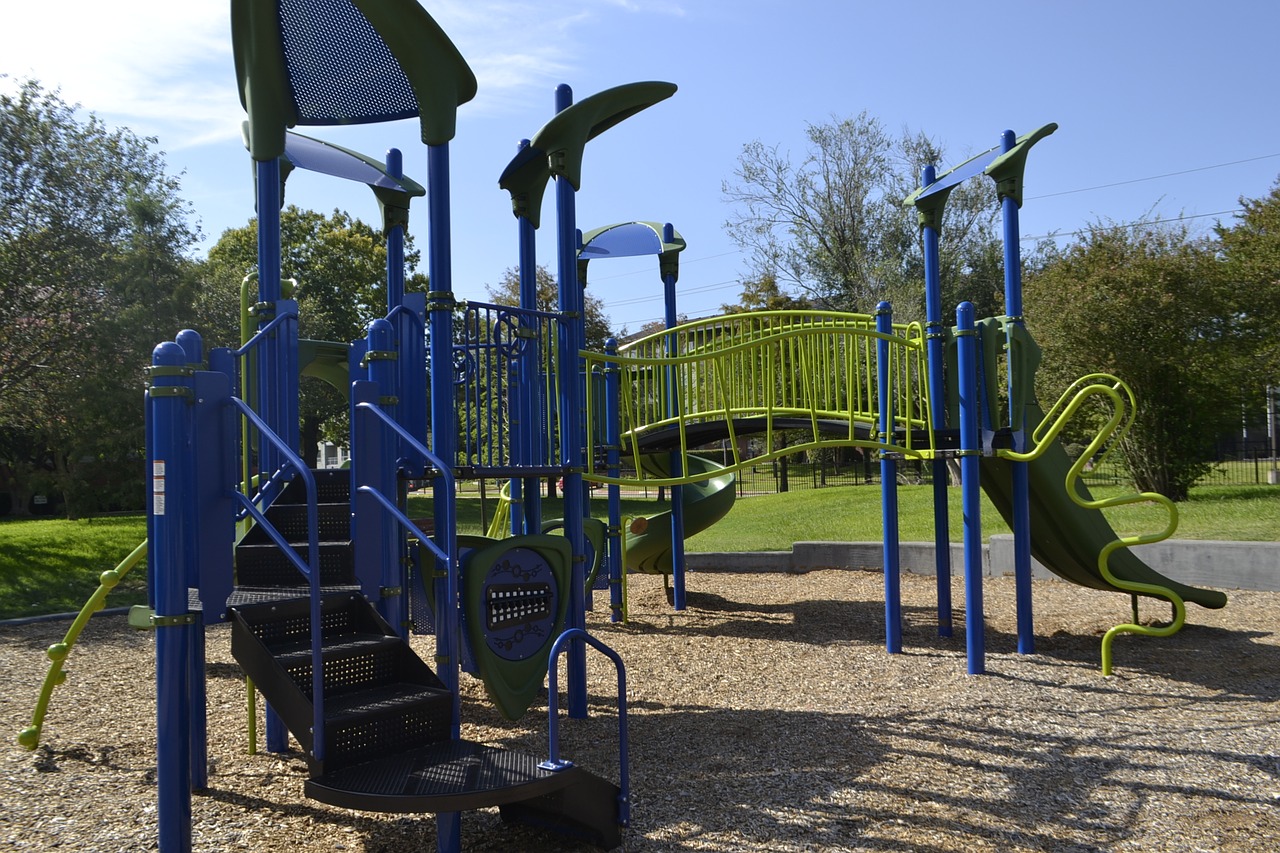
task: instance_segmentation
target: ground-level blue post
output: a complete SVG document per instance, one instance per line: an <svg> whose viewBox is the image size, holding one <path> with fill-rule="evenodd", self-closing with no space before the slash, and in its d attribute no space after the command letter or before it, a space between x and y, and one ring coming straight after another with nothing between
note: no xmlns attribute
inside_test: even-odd
<svg viewBox="0 0 1280 853"><path fill-rule="evenodd" d="M431 288L428 305L432 452L446 465L454 465L456 458L456 427L453 401L452 318L455 301L452 293L449 148L447 143L428 145L428 275ZM437 674L452 693L451 738L460 737L460 702L458 671L459 626L456 576L438 579L436 625L437 655ZM448 539L455 527L453 495L444 476L433 479L433 506L437 543ZM437 849L442 851L461 850L461 815L457 812L437 814ZM445 566L448 575L454 575L457 566ZM453 555L451 543L444 541L448 554Z"/></svg>
<svg viewBox="0 0 1280 853"><path fill-rule="evenodd" d="M620 622L623 617L623 573L627 570L622 561L622 537L626 534L622 529L620 499L620 488L615 482L608 485L609 536L607 542L607 564L610 593L610 622ZM605 390L607 462L608 476L617 478L620 474L621 448L620 397L620 367L616 361L608 361L605 370ZM605 355L612 357L617 355L618 341L611 336L605 343Z"/></svg>
<svg viewBox="0 0 1280 853"><path fill-rule="evenodd" d="M1029 462L1011 462L1011 473L1014 549L1014 564L1018 650L1022 654L1034 654L1034 638L1032 610L1029 491ZM1009 187L998 186L1002 209L1005 282L1005 309L1009 319L1011 337L1014 333L1012 326L1024 326L1020 250L1019 200ZM1015 375L1014 346L1011 338L1008 343L1008 390L1010 402L1009 426L1014 437L1014 449L1020 452L1027 451L1025 410L1013 407ZM1012 130L1005 130L1001 138L1001 147L1006 153L1016 145L1016 136Z"/></svg>
<svg viewBox="0 0 1280 853"><path fill-rule="evenodd" d="M931 406L931 429L936 433L946 428L944 364L944 347L945 335L942 324L941 289L939 255L939 233L942 205L929 207L927 215L922 209L922 231L926 306L926 353L929 372L929 391ZM935 567L936 577L938 631L939 637L950 637L952 632L951 569L948 500L948 470L945 458L934 458L931 463L934 512ZM929 165L923 170L922 187L927 187L936 181L935 166Z"/></svg>
<svg viewBox="0 0 1280 853"><path fill-rule="evenodd" d="M969 674L983 674L985 670L985 633L982 578L982 547L978 415L977 345L973 304L964 301L957 309L958 376L960 429L965 592L966 596L965 623Z"/></svg>
<svg viewBox="0 0 1280 853"><path fill-rule="evenodd" d="M189 413L192 391L185 351L177 343L167 342L155 347L147 399L148 419L147 463L151 489L151 542L147 554L155 584L157 757L157 825L161 853L185 853L191 850L191 723L189 715L190 681L190 635L194 627L188 608L186 567L191 560L191 532L183 525L191 479Z"/></svg>
<svg viewBox="0 0 1280 853"><path fill-rule="evenodd" d="M890 654L900 653L902 649L902 633L896 460L884 447L881 452L882 509L885 599L886 649ZM894 422L890 341L882 337L877 340L876 351L880 442L886 446L892 442ZM882 335L892 335L892 311L888 301L877 304L876 331Z"/></svg>
<svg viewBox="0 0 1280 853"><path fill-rule="evenodd" d="M199 790L207 787L207 686L205 678L206 654L204 633L202 625L189 632L188 682L189 686L191 788ZM193 330L185 329L176 334L175 341L184 351L187 367L194 371L203 369L204 358L202 337ZM192 531L186 551L193 556L199 554L198 529L204 508L197 499L186 501L181 510L185 513L183 529ZM185 564L186 587L197 589L201 587L200 568L196 559L190 559ZM191 476L195 477L196 460L192 458Z"/></svg>
<svg viewBox="0 0 1280 853"><path fill-rule="evenodd" d="M376 511L376 522L368 526L367 530L376 529L377 544L364 552L375 556L378 566L378 592L375 603L380 613L402 638L408 638L407 598L402 592L406 587L405 568L400 559L400 532L392 519L383 512ZM380 317L368 325L366 360L367 378L377 386L379 397L378 406L393 410L397 393L397 362L391 358L396 354L393 325ZM388 440L379 443L380 459L367 461L362 467L377 472L381 492L390 500L396 500L394 480L396 441ZM360 448L367 453L369 448Z"/></svg>
<svg viewBox="0 0 1280 853"><path fill-rule="evenodd" d="M560 327L560 422L562 463L565 467L564 510L565 534L571 545L573 557L566 628L585 628L586 605L584 528L583 519L585 507L583 478L585 424L581 402L582 381L579 355L584 337L583 294L577 273L579 240L576 223L576 200L574 187L564 175L556 175L559 308L565 318ZM585 643L578 640L570 643L566 653L568 716L583 720L587 715ZM571 87L561 84L555 90L555 107L558 114L574 104Z"/></svg>
<svg viewBox="0 0 1280 853"><path fill-rule="evenodd" d="M544 424L539 386L543 365L539 363L540 347L525 346L520 356L523 381L518 383L521 429L515 438L520 447L522 465L543 466L548 463L541 440ZM517 216L520 307L532 311L538 310L536 246L536 229L527 215ZM511 480L511 530L514 535L541 533L541 502L540 481L535 477L528 478ZM522 316L521 321L528 333L537 334L541 321ZM521 140L520 148L528 147L528 140Z"/></svg>
<svg viewBox="0 0 1280 853"><path fill-rule="evenodd" d="M685 527L684 490L683 485L675 485L670 488L671 506L671 536L673 607L678 611L686 609L686 592L684 534ZM678 416L681 404L679 390L679 369L673 365L666 368L667 395L665 416L670 419ZM669 330L678 324L675 286L676 276L669 273L663 276L664 290L665 325ZM684 461L681 449L670 453L669 469L671 477L682 477L684 473ZM666 342L666 354L669 359L676 357L676 335L668 334Z"/></svg>

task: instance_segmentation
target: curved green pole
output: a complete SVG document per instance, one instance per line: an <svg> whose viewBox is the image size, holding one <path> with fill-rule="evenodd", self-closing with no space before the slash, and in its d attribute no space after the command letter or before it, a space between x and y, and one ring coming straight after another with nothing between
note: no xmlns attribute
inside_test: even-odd
<svg viewBox="0 0 1280 853"><path fill-rule="evenodd" d="M46 653L50 660L51 664L40 691L30 726L22 730L18 737L19 744L27 749L34 749L38 744L53 689L65 681L67 674L61 667L92 615L104 608L106 597L118 584L147 554L148 543L145 539L113 569L102 573L99 586L82 607L61 641L50 646Z"/></svg>
<svg viewBox="0 0 1280 853"><path fill-rule="evenodd" d="M1185 605L1182 598L1172 589L1155 584L1131 581L1116 577L1109 568L1110 555L1121 548L1164 541L1177 529L1177 507L1164 495L1148 492L1102 499L1084 499L1077 489L1085 464L1099 453L1105 457L1126 433L1131 422L1129 415L1136 408L1134 394L1127 384L1113 376L1099 373L1082 377L1066 390L1034 433L1035 449L1027 453L1002 451L1002 455L1014 461L1029 462L1037 457L1047 448L1091 396L1103 396L1112 403L1112 414L1068 471L1064 484L1072 501L1083 508L1095 510L1141 502L1153 502L1165 508L1169 519L1163 530L1150 534L1120 537L1104 546L1098 557L1098 567L1103 578L1114 587L1131 593L1163 598L1172 603L1174 618L1169 624L1157 627L1145 626L1133 622L1116 625L1107 631L1101 642L1101 661L1103 676L1112 674L1112 647L1115 637L1123 633L1134 633L1158 637L1171 636L1185 625Z"/></svg>

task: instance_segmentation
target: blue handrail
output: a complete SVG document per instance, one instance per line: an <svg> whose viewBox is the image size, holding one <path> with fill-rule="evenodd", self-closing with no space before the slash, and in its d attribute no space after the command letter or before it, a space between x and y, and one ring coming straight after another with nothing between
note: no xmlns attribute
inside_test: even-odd
<svg viewBox="0 0 1280 853"><path fill-rule="evenodd" d="M619 826L629 826L630 811L628 770L629 766L625 667L620 655L583 629L574 627L566 630L557 638L551 649L548 666L548 718L549 758L539 764L540 768L553 771L562 771L573 766L572 762L559 757L558 694L558 657L571 641L580 640L597 649L614 663L618 677L618 713L619 735Z"/></svg>
<svg viewBox="0 0 1280 853"><path fill-rule="evenodd" d="M312 753L317 762L324 761L324 683L323 660L321 655L322 635L318 532L318 502L315 478L303 461L265 422L247 403L239 398L231 397L230 401L258 430L261 436L280 451L288 466L295 468L303 480L307 501L308 557L307 565L303 566L296 553L246 496L237 491L236 496L246 510L264 529L272 540L308 579L309 587L312 659L312 692L313 716Z"/></svg>
<svg viewBox="0 0 1280 853"><path fill-rule="evenodd" d="M450 493L455 489L455 478L452 469L423 445L398 423L374 404L365 402L356 404L355 409L368 411L407 443L409 447L421 456L425 464L433 468L444 481ZM368 486L362 486L356 490L380 497L380 502L397 520L422 537L424 543L441 559L448 560L450 555L436 546L422 532L411 519L392 504L380 493Z"/></svg>
<svg viewBox="0 0 1280 853"><path fill-rule="evenodd" d="M437 535L444 533L446 547L441 549L383 494L371 486L357 486L356 491L370 496L411 532L416 532L419 538L449 568L445 573L445 601L437 604L437 659L442 663L437 674L452 693L453 713L452 736L458 738L461 712L458 672L459 627L456 618L449 618L454 612L452 604L458 600L458 579L456 570L456 520L451 517L444 520L444 524L437 524ZM361 401L353 407L353 432L356 427L355 416L364 411L401 438L408 449L420 455L425 464L433 468L444 482L447 493L453 495L455 490L455 478L452 467L447 465L376 404Z"/></svg>
<svg viewBox="0 0 1280 853"><path fill-rule="evenodd" d="M238 358L243 356L261 344L267 334L288 320L296 320L296 314L280 314L258 330L253 336L239 348L232 351L232 355Z"/></svg>

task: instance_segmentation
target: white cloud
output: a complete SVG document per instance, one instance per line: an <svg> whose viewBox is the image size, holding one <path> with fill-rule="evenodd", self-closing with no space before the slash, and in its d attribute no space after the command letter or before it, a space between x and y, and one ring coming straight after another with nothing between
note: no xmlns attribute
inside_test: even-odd
<svg viewBox="0 0 1280 853"><path fill-rule="evenodd" d="M239 108L231 57L228 5L224 0L135 0L123 5L83 0L62 0L54 11L41 4L15 4L5 12L5 26L0 33L1 70L15 80L32 77L46 88L59 90L63 99L148 136L167 128L165 144L182 146L209 137L223 138L237 134Z"/></svg>
<svg viewBox="0 0 1280 853"><path fill-rule="evenodd" d="M0 33L0 72L10 76L0 87L31 77L114 125L124 125L143 135L156 135L167 150L238 138L242 114L235 85L228 0L128 0L124 3L106 3L101 0L61 0L54 13L43 4L9 4ZM574 77L577 46L612 8L632 13L683 14L677 3L660 0L641 5L629 0L612 0L604 6L573 0L545 0L536 4L506 0L440 0L423 4L454 42L478 77L479 94L467 113L503 113L530 96L542 96L550 85Z"/></svg>

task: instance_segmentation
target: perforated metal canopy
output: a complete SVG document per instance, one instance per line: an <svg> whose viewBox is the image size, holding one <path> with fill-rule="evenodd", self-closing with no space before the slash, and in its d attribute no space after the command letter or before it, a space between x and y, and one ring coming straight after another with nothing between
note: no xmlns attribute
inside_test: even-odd
<svg viewBox="0 0 1280 853"><path fill-rule="evenodd" d="M419 117L425 144L438 145L450 141L456 132L456 108L476 95L476 77L446 34L418 3L404 0L232 0L232 33L236 70L242 104L249 115L249 146L252 158L263 162L283 154L285 129L299 125L361 124Z"/></svg>

